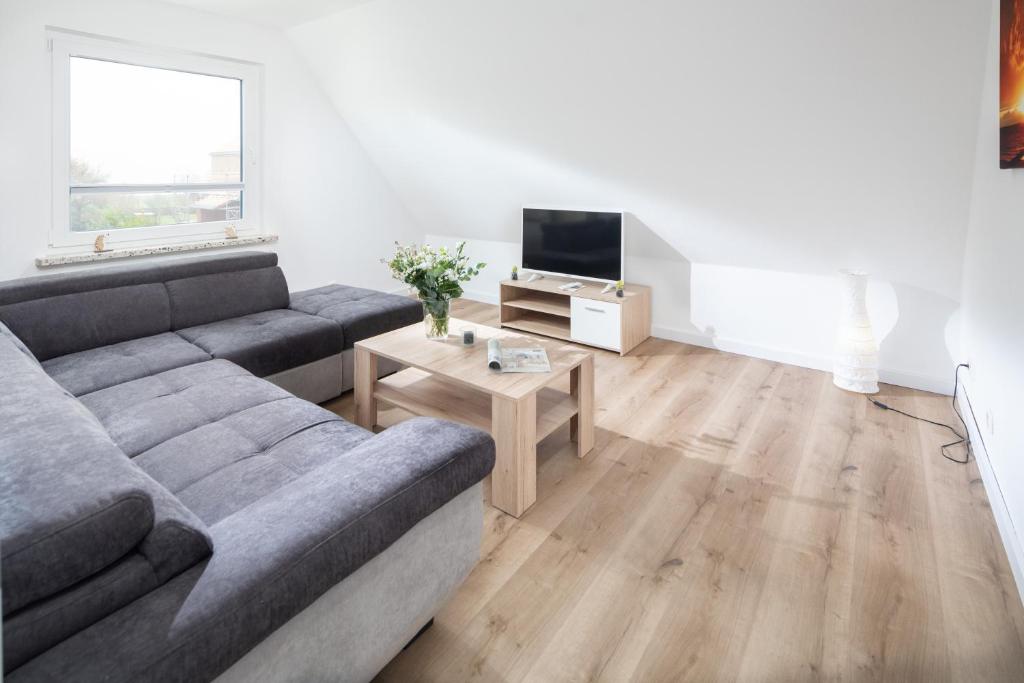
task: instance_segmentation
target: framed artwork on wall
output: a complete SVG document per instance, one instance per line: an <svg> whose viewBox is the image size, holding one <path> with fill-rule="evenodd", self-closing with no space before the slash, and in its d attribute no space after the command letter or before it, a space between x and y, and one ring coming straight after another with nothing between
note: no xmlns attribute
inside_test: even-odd
<svg viewBox="0 0 1024 683"><path fill-rule="evenodd" d="M1024 0L1001 0L1000 51L1000 168L1024 168Z"/></svg>

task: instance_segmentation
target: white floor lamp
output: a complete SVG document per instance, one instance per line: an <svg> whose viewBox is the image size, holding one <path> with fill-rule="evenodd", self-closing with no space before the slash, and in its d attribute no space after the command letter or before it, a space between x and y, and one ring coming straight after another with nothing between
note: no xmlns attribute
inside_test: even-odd
<svg viewBox="0 0 1024 683"><path fill-rule="evenodd" d="M878 363L879 347L874 335L866 304L868 274L861 271L841 270L842 307L837 339L834 367L834 384L842 389L863 394L873 394L878 392Z"/></svg>

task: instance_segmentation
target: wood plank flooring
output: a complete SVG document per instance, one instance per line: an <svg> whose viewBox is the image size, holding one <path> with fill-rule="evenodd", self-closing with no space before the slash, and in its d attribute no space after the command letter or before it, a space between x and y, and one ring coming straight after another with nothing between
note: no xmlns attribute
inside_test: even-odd
<svg viewBox="0 0 1024 683"><path fill-rule="evenodd" d="M566 427L555 432L539 446L538 501L519 521L487 506L481 562L427 632L380 673L378 681L875 681L1024 681L1024 614L975 463L962 466L943 459L938 451L948 432L871 406L864 397L837 390L826 373L650 338L626 357L596 351L597 444L587 459L578 461ZM882 400L906 411L949 422L955 420L945 397L883 385ZM496 326L497 307L459 301L456 316ZM353 407L350 394L328 406L351 419ZM383 412L381 422L388 425L405 417L396 409Z"/></svg>

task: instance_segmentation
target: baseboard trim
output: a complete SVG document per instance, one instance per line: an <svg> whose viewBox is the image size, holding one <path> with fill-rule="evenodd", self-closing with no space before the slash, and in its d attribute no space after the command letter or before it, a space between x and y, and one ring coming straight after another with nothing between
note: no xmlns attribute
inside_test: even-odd
<svg viewBox="0 0 1024 683"><path fill-rule="evenodd" d="M700 332L681 330L677 328L655 325L652 329L652 336L659 338L802 367L830 372L832 368L832 357L782 349L722 337L711 337ZM953 369L951 365L949 376L939 377L886 368L881 368L879 372L880 380L885 383L949 396L952 392L951 380ZM495 305L499 304L499 297L495 294L480 290L465 290L463 297L474 301Z"/></svg>
<svg viewBox="0 0 1024 683"><path fill-rule="evenodd" d="M659 338L685 343L792 365L826 371L831 369L831 359L821 356L750 343L745 341L716 336L712 337L701 333L660 326L653 326L652 335Z"/></svg>
<svg viewBox="0 0 1024 683"><path fill-rule="evenodd" d="M833 359L829 356L824 356L755 344L749 342L721 337L711 337L698 332L687 331L660 326L654 326L651 333L656 337L753 357L827 372L831 372ZM879 373L880 380L885 383L950 396L952 388L949 377L938 377L885 368L880 368Z"/></svg>
<svg viewBox="0 0 1024 683"><path fill-rule="evenodd" d="M957 405L966 423L973 454L976 459L986 493L1010 566L1021 601L1024 603L1024 553L1013 520L994 470L970 401L970 385L969 368L961 374L961 383L956 398Z"/></svg>
<svg viewBox="0 0 1024 683"><path fill-rule="evenodd" d="M955 367L951 365L949 375L944 377L939 377L883 368L879 372L880 380L885 383L908 388L916 389L946 396L952 396L952 378Z"/></svg>

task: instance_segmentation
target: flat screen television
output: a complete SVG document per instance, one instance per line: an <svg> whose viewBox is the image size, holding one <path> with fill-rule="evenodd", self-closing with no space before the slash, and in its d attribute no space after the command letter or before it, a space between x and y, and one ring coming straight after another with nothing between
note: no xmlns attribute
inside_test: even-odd
<svg viewBox="0 0 1024 683"><path fill-rule="evenodd" d="M610 282L623 279L623 214L619 212L607 212L529 208L523 208L522 268L536 272Z"/></svg>

